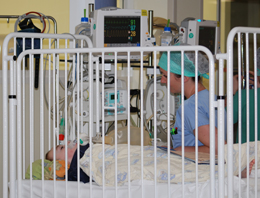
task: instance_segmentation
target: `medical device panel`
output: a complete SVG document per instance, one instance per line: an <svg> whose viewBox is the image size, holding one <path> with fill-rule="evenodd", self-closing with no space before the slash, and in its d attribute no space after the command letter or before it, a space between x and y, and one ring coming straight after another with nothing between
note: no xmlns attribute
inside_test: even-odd
<svg viewBox="0 0 260 198"><path fill-rule="evenodd" d="M115 107L115 103L117 103L117 114L126 114L127 112L127 91L125 90L117 90L117 94L116 95L114 89L106 89L104 95L105 106L108 107ZM105 115L114 115L115 110L105 110Z"/></svg>
<svg viewBox="0 0 260 198"><path fill-rule="evenodd" d="M181 26L179 29L180 34L182 34L182 42L187 44L194 45L201 45L206 47L211 51L213 55L215 55L219 49L219 22L217 21L213 21L197 19L193 19L195 20L184 20L181 22Z"/></svg>
<svg viewBox="0 0 260 198"><path fill-rule="evenodd" d="M114 88L105 88L104 93L104 101L105 107L115 107L115 103L117 103L117 109L118 114L122 115L127 113L127 91L124 89L117 90L117 95L116 97ZM93 112L93 116L92 118L94 122L97 122L97 112L98 114L98 123L101 119L102 117L102 106L101 108L102 102L102 93L101 95L102 89L102 83L101 85L100 81L97 89L96 82L94 82L93 85L93 96L91 97L97 98L93 100L93 104L95 111ZM89 82L83 82L83 94L79 94L83 97L83 111L80 110L79 115L80 115L79 119L81 120L81 114L82 116L82 120L88 122L89 122L89 111L90 107L89 100L91 96L90 97L89 90ZM114 114L114 109L105 109L105 121L110 121L109 116L113 116ZM77 100L75 104L75 110L79 104L79 109L81 109L81 101L77 102ZM122 84L121 81L118 81L120 86ZM118 117L118 120L121 120L121 117ZM96 94L98 90L99 94ZM115 100L117 96L117 102ZM126 119L124 116L122 119ZM75 113L77 115L77 110Z"/></svg>
<svg viewBox="0 0 260 198"><path fill-rule="evenodd" d="M94 11L94 18L91 20L93 36L93 43L94 47L125 47L152 46L155 39L151 38L148 32L148 24L147 11L145 10L124 9L112 8L102 8Z"/></svg>

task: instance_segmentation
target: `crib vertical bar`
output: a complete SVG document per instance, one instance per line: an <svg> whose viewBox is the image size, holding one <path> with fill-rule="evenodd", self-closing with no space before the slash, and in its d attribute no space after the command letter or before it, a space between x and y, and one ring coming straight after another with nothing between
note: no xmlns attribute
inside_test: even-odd
<svg viewBox="0 0 260 198"><path fill-rule="evenodd" d="M16 76L17 68L17 62L15 61L17 61L16 46L16 42L15 42L13 47L14 49L14 55L16 58L16 60L14 60L14 93L16 96L16 90L17 88L16 89L17 83L17 79L16 78L17 74ZM14 37L14 41L16 41L16 37Z"/></svg>
<svg viewBox="0 0 260 198"><path fill-rule="evenodd" d="M3 54L2 65L2 86L3 84L2 91L2 98L3 102L2 106L3 120L3 146L3 192L3 198L7 198L8 196L8 170L9 172L8 165L8 133L9 129L8 120L9 116L8 99L8 73L8 61L13 57L7 57L8 53L8 45L9 37L7 36L4 41L3 44L3 49L2 56Z"/></svg>
<svg viewBox="0 0 260 198"><path fill-rule="evenodd" d="M81 77L79 78L78 78L80 82L79 82L81 87L80 88L80 94L81 98L80 103L80 108L81 108L79 112L78 113L80 112L81 113L80 118L80 127L81 131L79 132L84 133L83 128L83 62L84 58L83 53L81 53L80 58L80 68L81 74L80 72ZM81 40L81 48L83 48L84 47L83 40ZM78 121L79 123L79 120Z"/></svg>
<svg viewBox="0 0 260 198"><path fill-rule="evenodd" d="M80 92L78 92L80 96L80 108L81 108L79 112L78 111L78 115L80 111L80 120L77 121L80 122L80 127L81 131L77 130L80 131L78 132L83 134L84 133L83 126L83 93L84 95L83 90L83 55L81 55L80 68L80 79L78 76L78 83L80 83ZM79 166L78 170L80 170L80 165L78 160L78 168ZM80 194L79 196L80 192L78 195L79 198ZM80 153L79 151L78 153ZM81 192L81 189L80 190Z"/></svg>
<svg viewBox="0 0 260 198"><path fill-rule="evenodd" d="M22 126L21 126L22 124L21 119L22 121L21 114L22 116L21 107L21 89L22 91L21 82L21 64L20 60L17 64L17 164L23 164L22 159ZM18 174L17 175L17 194L18 198L21 197L22 187L22 169L25 169L24 166L18 166L17 169Z"/></svg>
<svg viewBox="0 0 260 198"><path fill-rule="evenodd" d="M77 144L77 160L78 163L79 161L80 157L80 139L79 135L80 123L80 113L79 109L80 103L80 94L79 90L80 82L80 77L79 73L80 67L80 54L81 53L77 52L77 58L76 75L77 93L77 99L76 97L77 105L76 103L77 107ZM77 197L79 198L80 192L80 169L79 162L78 164L77 162L77 193Z"/></svg>
<svg viewBox="0 0 260 198"><path fill-rule="evenodd" d="M93 115L93 65L92 58L92 54L90 51L89 56L89 97L89 110L90 114L88 115ZM92 140L93 124L93 120L92 116L89 116L89 138L90 146L89 144L90 158L90 173L89 177L90 183L90 197L92 197L92 192L93 188L92 181L92 171L91 173L92 167Z"/></svg>
<svg viewBox="0 0 260 198"><path fill-rule="evenodd" d="M195 163L196 161L195 166L196 166L195 168L196 180L195 178L196 184L195 182L196 188L196 198L198 198L198 52L196 49L195 54Z"/></svg>
<svg viewBox="0 0 260 198"><path fill-rule="evenodd" d="M230 33L227 40L227 90L227 133L228 131L227 138L227 156L228 162L227 160L228 174L228 197L233 197L233 38Z"/></svg>
<svg viewBox="0 0 260 198"><path fill-rule="evenodd" d="M185 152L184 135L184 105L182 105L181 108L181 117L182 133L182 194L184 198L185 192L184 188L185 180L185 175L184 164L185 166L184 159ZM182 99L181 104L184 104L184 50L181 50L181 101Z"/></svg>
<svg viewBox="0 0 260 198"><path fill-rule="evenodd" d="M75 116L76 117L75 113L74 113L76 109L75 108L76 103L75 102L75 96L76 90L75 92L76 80L76 73L77 61L76 63L77 59L77 55L73 54L73 56L72 60L73 58L72 62L73 60L72 67L72 83L73 87L72 94L72 113L73 111L72 116L73 116L72 121L72 133L74 136L74 138L76 133L75 130L76 120ZM77 143L78 141L78 136L77 138Z"/></svg>
<svg viewBox="0 0 260 198"><path fill-rule="evenodd" d="M9 118L10 129L9 140L10 160L10 167L12 171L10 171L10 189L14 189L10 191L10 197L13 198L16 196L15 188L16 178L16 115L16 97L14 88L15 86L13 85L15 76L14 75L14 61L10 61L10 85L9 104L9 113L10 111Z"/></svg>
<svg viewBox="0 0 260 198"><path fill-rule="evenodd" d="M80 83L79 81L80 85L80 128L82 130L78 132L83 133L84 133L83 126L83 93L84 95L83 90L83 56L81 56L80 71L80 81L79 79Z"/></svg>
<svg viewBox="0 0 260 198"><path fill-rule="evenodd" d="M33 58L34 56L30 54L29 57L29 62L30 62L29 66L29 70L30 74L29 75L29 79L30 99L30 134L30 164L32 164L34 160L34 102L33 85ZM30 194L31 198L33 197L32 174L32 166L30 166Z"/></svg>
<svg viewBox="0 0 260 198"><path fill-rule="evenodd" d="M48 56L48 73L49 77L47 78L49 78L48 85L48 138L49 136L48 141L48 150L52 149L51 148L51 107L50 109L51 105L51 54L47 55L46 53L46 59ZM51 41L49 38L49 48L51 48ZM55 141L54 138L53 141Z"/></svg>
<svg viewBox="0 0 260 198"><path fill-rule="evenodd" d="M102 197L104 198L105 196L105 182L106 184L105 178L106 180L105 175L105 143L105 112L104 108L105 104L105 98L104 94L102 94L101 96L102 100L101 98L102 109L101 113L102 117L102 174ZM104 56L104 52L102 52L102 91L101 93L104 93L104 76L105 71Z"/></svg>
<svg viewBox="0 0 260 198"><path fill-rule="evenodd" d="M241 118L242 120L241 113L241 80L241 73L242 75L241 66L241 36L240 32L237 33L238 41L238 74L238 134L239 152L239 188L239 196L241 196L241 163Z"/></svg>
<svg viewBox="0 0 260 198"><path fill-rule="evenodd" d="M127 100L128 98L127 107L127 124L128 122L127 131L127 137L128 143L127 141L128 151L128 161L127 159L128 165L128 198L131 198L131 185L130 183L131 179L131 175L130 154L131 150L130 149L130 123L129 125L130 121L130 75L131 77L130 72L130 53L128 50L127 55L127 69L128 73L127 78Z"/></svg>
<svg viewBox="0 0 260 198"><path fill-rule="evenodd" d="M55 56L56 56L55 58L56 64L55 62L56 67L55 70L56 74L55 77L56 79L55 83L56 87L55 86L56 92L55 91L56 95L56 106L55 106L57 110L57 114L56 118L57 120L56 125L57 131L56 129L57 143L59 139L60 122L60 118L59 103L59 97L60 93L59 88L59 53L56 53ZM59 46L59 39L57 39L57 46Z"/></svg>
<svg viewBox="0 0 260 198"><path fill-rule="evenodd" d="M53 148L57 148L55 147L56 145L55 139L56 137L56 105L55 107L56 103L55 99L56 93L56 62L55 63L56 59L55 58L56 54L54 53L52 53L53 63L53 69L52 67L53 73L52 79L53 85L53 92L52 96L53 102L53 115L52 113L53 121ZM56 186L56 179L53 179L53 190L54 198L56 198L56 190L55 192ZM53 155L53 159L56 159L56 149L52 149L54 150ZM53 178L56 178L56 169L54 169L53 176ZM53 166L56 167L56 160L53 161ZM58 137L57 140L58 142Z"/></svg>
<svg viewBox="0 0 260 198"><path fill-rule="evenodd" d="M118 180L117 176L118 170L118 154L117 156L118 150L117 136L118 132L117 121L118 120L117 111L117 102L116 102L118 97L117 92L117 85L118 87L117 82L117 52L113 52L115 53L115 84L114 82L115 90L115 107L114 111L115 119L115 194L116 192L115 197L117 198L118 196Z"/></svg>
<svg viewBox="0 0 260 198"><path fill-rule="evenodd" d="M23 94L22 98L23 96L22 102L23 100L23 110L22 108L23 116L22 114L23 118L23 140L22 144L23 148L23 180L25 177L25 132L26 134L25 127L25 117L26 113L25 94L25 83L26 85L25 80L26 76L25 75L25 63L26 59L27 58L23 57L23 80L22 78L23 82ZM25 48L25 42L23 37L23 48Z"/></svg>
<svg viewBox="0 0 260 198"><path fill-rule="evenodd" d="M44 188L45 188L44 177L44 104L43 97L44 99L43 86L43 82L44 84L43 77L44 79L43 72L43 54L40 54L41 59L40 70L40 148L40 154L42 161L42 180L42 197L45 197ZM42 44L42 37L41 39L41 46ZM42 46L41 47L42 49Z"/></svg>
<svg viewBox="0 0 260 198"><path fill-rule="evenodd" d="M105 114L104 108L105 104L104 99L104 94L102 94L101 97L101 101L102 109L101 107L102 123L102 174L102 197L104 198L105 196L105 164L105 119L104 112ZM101 93L104 93L104 76L105 71L104 56L104 52L102 52L102 78Z"/></svg>
<svg viewBox="0 0 260 198"><path fill-rule="evenodd" d="M142 124L141 125L141 196L144 197L144 180L143 167L144 161L143 156L144 158L143 149L143 135L144 129ZM143 51L141 51L140 54L140 91L141 89L142 91L144 86L143 81ZM143 92L141 91L140 96L141 96L140 101L140 113L141 119L140 123L144 123L143 122L143 104Z"/></svg>
<svg viewBox="0 0 260 198"><path fill-rule="evenodd" d="M65 82L64 80L65 84L65 106L64 110L65 118L65 142L69 141L68 140L68 113L67 109L68 105L68 86L67 82L68 82L67 76L68 74L67 70L68 70L67 66L68 62L67 58L68 54L66 52L65 55ZM66 171L65 178L65 189L66 187L65 192L65 197L67 198L68 196L68 171ZM66 152L65 165L65 170L68 170L68 161L67 157L68 155ZM67 45L67 39L66 41L66 47ZM72 139L71 141L73 141ZM66 151L67 153L67 150Z"/></svg>
<svg viewBox="0 0 260 198"><path fill-rule="evenodd" d="M16 77L17 67L16 61L17 60L13 61L13 78L14 76L13 81L14 91L14 95L16 95L17 89L17 81Z"/></svg>
<svg viewBox="0 0 260 198"><path fill-rule="evenodd" d="M100 106L99 101L100 95L99 80L97 79L100 79L99 72L99 63L96 59L95 63L96 67L96 80L97 78L96 83L96 108L95 106L96 110L96 133L95 133L97 137L100 137L100 128L98 122L100 119Z"/></svg>
<svg viewBox="0 0 260 198"><path fill-rule="evenodd" d="M143 198L144 196L144 171L143 167L144 163L144 153L143 140L144 136L143 138L144 129L143 124L140 125L141 131L141 165L141 194ZM143 68L144 68L143 61L143 51L140 51L140 90L142 90L144 89ZM144 114L144 104L143 95L143 91L141 91L140 94L140 114L141 120L140 118L140 123L142 123L144 122L143 118ZM156 196L156 190L155 192L155 198ZM156 130L156 128L153 129ZM156 156L156 151L155 154ZM155 187L156 189L156 184ZM155 165L156 167L156 164Z"/></svg>
<svg viewBox="0 0 260 198"><path fill-rule="evenodd" d="M223 98L219 98L218 101L218 116L217 114L218 122L218 170L219 190L219 197L225 197L224 178L225 180L224 170L225 172L224 165L224 144L225 140L224 133L225 130L224 125L224 117L225 119L224 110L224 100ZM219 95L220 97L224 96L223 84L224 80L223 78L224 74L223 73L224 67L223 59L220 59L219 62L219 87L218 85L219 91Z"/></svg>
<svg viewBox="0 0 260 198"><path fill-rule="evenodd" d="M255 109L258 109L258 102L257 104L258 98L258 90L257 81L258 83L257 75L258 71L257 70L257 37L256 33L253 34L254 42L254 77L254 103ZM258 138L258 113L259 112L255 111L255 121L254 119L255 127L255 164L257 165L258 163L258 146L257 142ZM257 198L258 194L257 188L258 184L257 170L257 166L256 165L255 168L255 198Z"/></svg>
<svg viewBox="0 0 260 198"><path fill-rule="evenodd" d="M249 135L250 131L249 120L249 36L247 32L246 35L246 86L247 98L246 96L247 104L247 122L246 120L247 124L247 165L249 165L249 141L250 137ZM249 168L247 168L247 174L246 172L247 178L247 186L249 186ZM247 197L249 197L249 188L247 188Z"/></svg>
<svg viewBox="0 0 260 198"><path fill-rule="evenodd" d="M215 190L215 104L214 106L215 100L215 76L215 72L214 63L212 58L209 58L209 112L210 118L209 116L210 126L210 194L211 198L215 198L216 191Z"/></svg>
<svg viewBox="0 0 260 198"><path fill-rule="evenodd" d="M154 166L155 170L154 172L155 180L155 198L158 197L157 182L157 173L158 175L157 167L157 123L157 116L154 116L154 134L156 134L154 141L154 147L155 151L154 160ZM157 114L157 98L156 100L157 86L156 69L156 67L152 68L154 69L154 114ZM154 54L154 59L156 58L156 51ZM157 60L153 60L153 63L156 63L156 61ZM141 98L143 101L143 97L141 94ZM142 62L143 65L143 58L141 58ZM141 57L143 57L143 53L142 52ZM141 117L142 119L143 117L143 113ZM143 75L140 76L143 78ZM143 70L144 69L140 70L143 71ZM143 121L140 122L143 123ZM143 126L144 125L140 126L143 127ZM142 142L143 144L143 139ZM141 90L143 90L142 88ZM143 105L142 106L143 108ZM143 165L142 166L143 168Z"/></svg>
<svg viewBox="0 0 260 198"><path fill-rule="evenodd" d="M157 198L158 197L157 192L157 173L158 175L157 170L157 123L156 125L157 121L157 117L155 115L154 118L154 124L155 122L154 127L154 184L155 198ZM157 112L157 103L156 99L157 85L156 78L154 78L154 98L153 96L154 104L154 114L158 113ZM143 163L142 166L143 168ZM141 90L143 90L142 88Z"/></svg>
<svg viewBox="0 0 260 198"><path fill-rule="evenodd" d="M168 166L168 197L170 198L171 196L171 188L170 184L171 176L170 157L170 150L171 146L170 141L171 141L170 126L170 112L169 110L171 109L170 98L170 82L171 78L170 71L170 55L171 51L167 51L167 110L168 108L167 115L167 146ZM154 60L154 64L156 61L157 60ZM156 54L155 51L154 54ZM156 75L156 70L155 73Z"/></svg>

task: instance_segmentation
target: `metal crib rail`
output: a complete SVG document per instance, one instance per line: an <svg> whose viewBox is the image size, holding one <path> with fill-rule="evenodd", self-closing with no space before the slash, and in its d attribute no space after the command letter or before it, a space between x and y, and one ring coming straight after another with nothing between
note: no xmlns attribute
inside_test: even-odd
<svg viewBox="0 0 260 198"><path fill-rule="evenodd" d="M16 170L15 166L16 162L16 154L22 150L16 150L22 146L19 141L16 147L16 137L20 138L24 138L22 133L16 134L16 126L21 129L21 125L19 126L16 125L16 76L17 66L16 62L17 58L16 53L16 42L14 42L14 51L12 56L8 52L8 44L11 39L22 38L23 45L25 42L25 38L29 38L32 40L31 45L31 49L35 48L34 47L34 39L40 39L40 47L43 47L42 43L44 39L49 40L48 48L52 48L52 40L57 40L57 46L60 47L59 41L64 39L65 43L65 47L68 48L68 40L73 40L73 46L75 46L77 40L79 43L84 41L88 43L89 47L92 47L92 43L88 37L81 35L74 35L64 34L60 35L56 34L16 33L11 33L7 35L3 43L2 61L3 89L3 150L3 197L8 197L8 170L15 170L11 173L10 186L12 188L15 186ZM24 160L20 159L22 155L18 155L17 160L20 164L24 166ZM10 191L10 197L14 197L16 196L14 191ZM25 119L25 114L23 114L22 117L18 117L18 119ZM25 68L25 59L23 59L23 63L22 67ZM8 157L8 151L12 151L11 153L11 157ZM25 44L22 49L25 50ZM23 134L25 130L23 125ZM24 69L22 74L25 75ZM10 80L8 83L8 77L9 76ZM32 62L30 60L30 65ZM25 84L25 81L22 82ZM25 92L22 93L25 95Z"/></svg>
<svg viewBox="0 0 260 198"><path fill-rule="evenodd" d="M241 140L241 133L247 133L247 147L246 151L247 165L248 166L250 162L250 153L251 145L249 141L249 83L246 86L246 91L247 127L247 131L241 131L241 115L242 111L241 106L241 92L243 83L241 79L243 77L247 82L249 82L249 68L253 66L254 70L253 69L254 73L257 74L257 46L259 42L257 39L260 33L260 28L242 27L234 27L230 32L227 39L227 47L226 49L227 53L218 55L220 60L223 68L223 61L226 60L227 62L227 82L226 86L227 94L227 138L227 156L228 186L228 197L233 197L234 195L233 188L234 190L234 179L233 172L235 171L233 167L236 162L234 160L234 156L235 154L233 149L234 143L234 137L233 130L235 134L233 123L233 102L233 78L235 65L234 64L234 58L235 50L234 46L238 47L237 48L238 78L238 110L239 114L238 123L238 128L239 161L239 171L238 177L241 178L241 156L242 149ZM255 126L255 139L254 152L255 164L259 163L258 162L258 145L257 147L258 127L260 126ZM254 95L254 102L255 109L258 109L257 104L257 79L255 74L254 78L254 88L255 86ZM257 175L255 175L255 191L254 196L257 197L259 196L257 190ZM247 179L247 189L246 196L250 198L249 191L249 179ZM258 125L258 113L259 112L255 111L255 118L254 123ZM242 183L239 180L239 196L242 196L242 192L241 187ZM250 56L251 51L253 55L253 61L251 61ZM247 178L249 174L249 169L247 169ZM241 75L245 72L245 78ZM242 35L245 35L244 39ZM252 40L251 42L250 37Z"/></svg>
<svg viewBox="0 0 260 198"><path fill-rule="evenodd" d="M89 77L89 94L90 96L94 95L94 89L98 90L98 86L94 87L93 78L100 79L99 71L94 74L93 70L102 70L102 78L104 78L104 69L105 65L104 60L105 55L110 54L114 56L110 58L115 60L115 65L120 54L126 54L128 71L130 71L130 62L131 54L140 54L141 63L140 70L141 77L143 74L143 60L144 54L167 51L168 55L172 51L181 51L182 55L186 51L194 51L197 56L199 50L203 52L209 57L210 97L210 133L215 134L215 105L214 74L214 59L212 54L207 48L200 46L173 46L171 47L157 47L123 48L110 48L58 49L27 50L21 53L17 60L17 122L18 126L20 121L19 116L21 113L21 66L23 58L28 55L31 57L36 54L41 54L42 57L46 54L51 54L53 59L53 77L56 75L54 70L59 69L59 63L56 64L55 57L57 57L61 54L72 54L76 55L73 63L73 71L78 78L83 73L79 73L83 68L83 61L79 57L84 54L88 54L89 60L88 67ZM211 197L215 197L215 144L214 135L210 135L210 140L211 144L210 149L211 155L210 160L211 174L210 172L211 182ZM153 193L155 197L159 197L161 192L156 188L158 187L157 162L156 157L157 155L156 142L155 140L154 154L154 186ZM141 160L141 196L145 197L147 193L145 189L143 170L144 163L143 160L144 154L143 149L140 150ZM83 112L82 101L79 94L76 95L78 96L72 99L73 107L73 111ZM93 113L97 109L94 105L94 97L89 97L89 115L93 115ZM83 87L79 85L83 80L82 76L76 80L78 80L77 84L73 84L75 87L74 97L75 93L79 93L83 91ZM117 183L118 179L117 174L115 174L114 197L119 197L120 188ZM185 197L184 154L182 158L183 173L182 180L182 195ZM116 113L118 107L106 107L104 104L104 94L102 94L102 112L113 109ZM115 136L115 172L117 172L117 153L118 149L117 142L117 136ZM105 153L104 140L104 119L105 121L104 113L102 113L102 127L103 153ZM94 130L94 116L89 116L89 131ZM107 188L103 174L103 183L102 190L103 198L107 196ZM141 91L141 110L140 115L142 124L144 115L143 106L143 94ZM94 191L92 179L90 179L89 197L94 196L95 191ZM77 127L82 126L81 118L82 114L77 113L75 121L77 117ZM170 178L170 171L168 171L168 195L171 195ZM131 197L133 195L131 183L128 182L128 196ZM199 197L198 184L198 173L196 173L196 197ZM76 195L77 194L79 198L82 191L80 185L79 176L78 179L78 187ZM128 164L130 165L130 137L128 140ZM157 70L156 57L154 57L153 71L155 74ZM140 80L140 90L143 90L145 86L143 77ZM55 122L55 114L58 115L58 108L53 110L53 122ZM102 172L105 172L105 157L103 154L103 165ZM157 112L156 100L154 96L154 112ZM144 128L141 124L141 140L143 140L143 134ZM117 77L115 77L115 93L117 93ZM91 143L88 152L93 153L93 145ZM130 78L128 75L128 93L130 90ZM102 57L100 63L96 56L98 53ZM154 78L154 91L157 89L156 84L156 78ZM21 176L18 180L18 189L21 185ZM69 193L66 188L64 196L68 197ZM168 156L168 170L170 170L170 159ZM114 113L114 120L118 120L118 115ZM90 143L94 137L90 131ZM169 98L168 97L167 107L171 107ZM128 94L128 106L130 106L130 97ZM117 125L115 125L115 135L118 130ZM57 185L56 179L54 182L54 190ZM75 62L80 63L75 71L76 66ZM104 93L104 84L102 84L102 93ZM170 139L168 135L168 147L170 144ZM167 91L169 96L170 90L169 85ZM171 115L168 112L168 123ZM170 151L168 148L167 153L170 157ZM115 101L117 101L117 94L115 94ZM128 123L130 123L130 118L128 114ZM168 127L168 134L170 134L170 127ZM154 131L158 130L156 124ZM143 146L143 141L141 141L141 149ZM92 178L92 172L90 171L90 178ZM170 62L168 59L168 67L170 66ZM115 70L115 76L117 76L117 70ZM90 161L92 161L92 155L90 155ZM93 166L90 162L90 170ZM54 192L54 198L58 195ZM196 155L196 159L198 162L198 155ZM53 97L53 103L55 103L55 99ZM14 176L11 181L15 181ZM131 182L131 177L127 179ZM97 112L96 117L100 116ZM54 85L52 90L56 89ZM184 102L184 96L181 101ZM75 104L77 104L77 109L75 108ZM155 134L155 139L157 138L156 132ZM158 119L155 117L154 122ZM67 60L65 60L65 64L67 64ZM79 131L75 132L79 135ZM198 164L196 164L197 168L198 170ZM77 157L79 161L79 155ZM18 134L20 133L18 129Z"/></svg>

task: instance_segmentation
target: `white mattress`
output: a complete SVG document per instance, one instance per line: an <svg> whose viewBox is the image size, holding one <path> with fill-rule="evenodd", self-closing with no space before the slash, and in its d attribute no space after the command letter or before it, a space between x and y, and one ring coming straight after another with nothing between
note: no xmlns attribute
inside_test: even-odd
<svg viewBox="0 0 260 198"><path fill-rule="evenodd" d="M31 197L30 185L30 180L22 180L22 191L21 195L25 198L32 197L34 198L41 197L49 198L58 197L66 198L64 197L78 197L78 182L69 182L66 189L66 182L62 181L56 181L55 193L54 190L54 181L44 181L44 185L40 180L33 180L32 185L32 195ZM154 182L150 181L144 181L143 190L143 197L151 198L155 197ZM198 184L198 194L200 198L210 197L210 181L206 181ZM142 189L140 181L132 181L131 184L131 197L136 198L142 197ZM195 183L184 184L184 190L185 192L184 197L188 197L191 198L196 197L196 187ZM182 198L182 188L181 184L171 184L171 197ZM157 184L157 197L168 197L168 184ZM92 189L92 198L99 198L103 197L103 188L94 183L93 182ZM80 183L80 198L85 197L90 197L90 185L86 184ZM118 186L117 191L117 197L128 197L128 188L127 184L122 186ZM116 197L115 187L106 187L104 194L106 198ZM247 179L242 179L240 188L242 192L242 197L247 197ZM254 191L255 187L254 178L249 178L249 197L254 197ZM239 188L238 184L239 178L234 176L234 197L238 197ZM260 180L258 177L258 194L260 197ZM44 186L44 195L42 195L42 183ZM227 190L227 180L225 180L226 188ZM226 191L224 195L227 195ZM218 195L215 196L218 197Z"/></svg>
<svg viewBox="0 0 260 198"><path fill-rule="evenodd" d="M135 181L131 183L131 197L136 198L142 197L142 190L140 181ZM153 182L149 181L144 181L143 191L143 196L151 198L154 197L154 186ZM54 185L53 181L44 181L44 186L45 191L44 198L54 198ZM67 197L78 197L77 190L78 186L77 182L68 182ZM33 180L33 193L34 193L32 197L36 198L37 197L42 197L42 182L40 181ZM66 197L66 193L65 188L66 190L65 182L58 181L60 182L56 182L56 197ZM210 197L209 190L210 189L209 182L204 183L199 185L199 197ZM194 197L196 189L195 184L185 184L185 197ZM93 183L92 190L92 198L101 198L103 193L103 188ZM172 197L182 197L182 190L181 185L173 184L171 186L171 193ZM86 184L80 183L80 197L90 197L90 185ZM30 197L30 180L23 180L22 185L23 192L21 197ZM158 184L157 187L158 197L167 197L168 188L166 184ZM122 186L118 186L117 191L117 197L127 197L128 192L128 188L127 184ZM105 197L108 198L116 197L115 187L105 187Z"/></svg>

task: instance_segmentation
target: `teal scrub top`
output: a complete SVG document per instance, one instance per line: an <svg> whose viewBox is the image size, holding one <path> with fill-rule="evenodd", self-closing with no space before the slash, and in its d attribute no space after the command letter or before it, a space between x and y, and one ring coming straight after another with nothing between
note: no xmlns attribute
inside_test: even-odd
<svg viewBox="0 0 260 198"><path fill-rule="evenodd" d="M246 101L246 89L242 89L244 90L241 90L241 138L243 144L247 141L247 125L246 116L247 112ZM255 113L254 94L254 89L250 89L249 92L249 130L250 134L249 135L250 141L254 141L255 139L255 120L254 122L255 117ZM234 124L238 122L238 93L237 91L233 98L233 120ZM258 88L257 91L258 96L257 106L257 110L258 114L257 115L257 123L260 123L260 88ZM239 129L239 125L238 123L238 128L236 133L236 141L234 142L238 143L239 137L238 133ZM260 140L260 125L258 125L258 140Z"/></svg>

